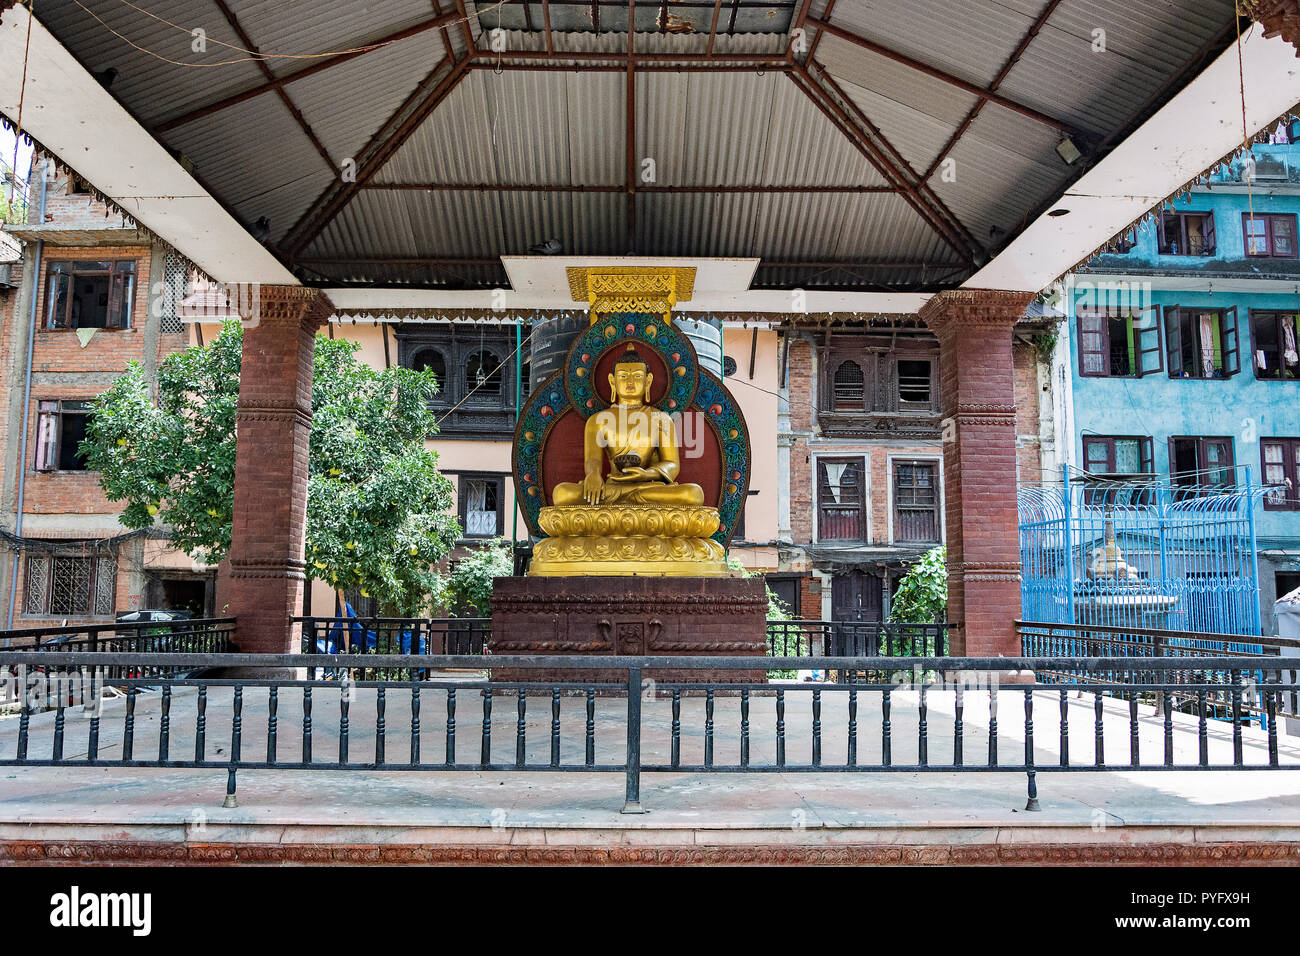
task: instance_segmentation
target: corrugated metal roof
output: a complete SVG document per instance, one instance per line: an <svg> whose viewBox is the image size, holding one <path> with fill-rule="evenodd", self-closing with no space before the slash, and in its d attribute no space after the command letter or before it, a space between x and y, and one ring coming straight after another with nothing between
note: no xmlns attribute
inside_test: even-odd
<svg viewBox="0 0 1300 956"><path fill-rule="evenodd" d="M80 0L90 12L72 3L38 5L35 16L91 71L118 70L110 91L148 125L262 81L257 65L252 61L203 66L246 56L221 44L243 45L210 0L181 0L151 5L152 11L179 25L188 25L182 31L123 5L119 0ZM191 30L202 27L206 34L206 51L194 51ZM157 57L133 47L111 31L115 31ZM159 57L180 61L172 64Z"/></svg>
<svg viewBox="0 0 1300 956"><path fill-rule="evenodd" d="M374 183L464 183L618 186L625 176L625 81L621 72L472 70L375 177ZM654 186L785 185L881 186L887 181L786 76L754 71L645 71L637 73L636 160L654 160ZM1233 0L1066 0L1006 76L1000 94L1079 128L1083 146L1128 127L1205 44L1233 22ZM641 194L637 198L637 251L648 254L759 255L775 260L951 263L956 255L901 196L890 194ZM370 255L476 258L523 252L542 239L558 238L569 253L627 253L626 197L620 193L392 191L363 188L303 254L353 259ZM266 215L278 240L337 179L276 95L263 94L170 131L161 138L184 152L213 191L250 222ZM957 180L931 182L936 194L980 242L999 245L1077 173L1056 155L1057 130L989 102L952 151ZM1048 0L837 0L834 24L975 84L992 81ZM973 94L828 34L817 47L818 62L917 174L926 171L978 100ZM445 54L442 30L424 32L285 87L335 164L359 151ZM118 68L112 92L149 125L263 84L262 72L250 61L219 67L169 64L132 48L72 3L39 6L38 17L91 69ZM430 0L229 0L253 43L270 53L321 53L357 46L435 15ZM148 9L182 28L168 26L115 0L82 0L131 41L190 65L234 58L217 40L241 45L211 0L153 0ZM796 0L743 4L721 16L714 52L784 55ZM550 8L555 51L620 54L627 49L625 9L601 7L600 33L593 32L590 7L556 3ZM660 5L637 5L638 52L694 55L705 51L713 6L671 4L668 11L695 32L659 33ZM485 31L501 25L508 50L545 50L540 3L511 4L495 9L485 0L468 27L487 57ZM447 281L445 270L360 264L329 272L343 281ZM865 272L875 284L916 283L928 272L903 267ZM763 282L808 282L806 270L763 269ZM191 52L189 28L207 30L208 52ZM849 270L830 269L820 282L854 282ZM301 68L308 59L272 61L277 73ZM1097 27L1106 30L1106 52L1092 50ZM458 51L464 47L464 28L446 29ZM476 281L501 274L492 267L476 267Z"/></svg>
<svg viewBox="0 0 1300 956"><path fill-rule="evenodd" d="M286 85L284 89L337 164L347 157L353 157L443 57L445 49L440 32L428 31L387 46L307 78ZM356 108L359 103L367 104L365 108Z"/></svg>

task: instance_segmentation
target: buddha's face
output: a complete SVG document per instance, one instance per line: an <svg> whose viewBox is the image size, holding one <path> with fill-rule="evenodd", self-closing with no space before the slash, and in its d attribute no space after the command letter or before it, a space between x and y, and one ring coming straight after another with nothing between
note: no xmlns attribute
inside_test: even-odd
<svg viewBox="0 0 1300 956"><path fill-rule="evenodd" d="M616 364L609 380L611 388L620 403L642 402L646 400L653 377L644 362Z"/></svg>

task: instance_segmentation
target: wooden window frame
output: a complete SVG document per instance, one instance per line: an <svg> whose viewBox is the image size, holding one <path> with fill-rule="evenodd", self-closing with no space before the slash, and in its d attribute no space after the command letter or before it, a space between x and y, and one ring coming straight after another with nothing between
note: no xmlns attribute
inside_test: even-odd
<svg viewBox="0 0 1300 956"><path fill-rule="evenodd" d="M872 389L869 383L868 370L860 358L843 356L836 361L830 375L829 382L828 410L835 411L866 411ZM850 363L856 367L861 378L861 394L856 401L849 399L841 402L838 393L837 379L841 370Z"/></svg>
<svg viewBox="0 0 1300 956"><path fill-rule="evenodd" d="M1285 365L1283 345L1285 340L1283 323L1288 317L1291 321L1294 341L1300 354L1300 313L1281 310L1252 309L1248 311L1251 339L1251 363L1256 380L1273 381L1300 380L1300 362L1294 363L1294 374L1289 377L1282 374ZM1261 374L1257 355L1262 349L1258 348L1257 323L1266 320L1273 321L1277 350L1272 358L1276 359L1279 374Z"/></svg>
<svg viewBox="0 0 1300 956"><path fill-rule="evenodd" d="M938 398L939 386L937 373L938 367L938 355L930 353L925 354L901 350L890 355L889 360L892 367L892 384L895 402L898 411L906 413L934 414L938 409ZM929 366L929 398L925 403L905 401L902 396L901 373L900 365L904 362L926 362Z"/></svg>
<svg viewBox="0 0 1300 956"><path fill-rule="evenodd" d="M1239 314L1236 306L1225 308L1186 307L1177 304L1164 307L1165 352L1167 357L1168 373L1170 379L1204 381L1224 381L1241 372ZM1192 316L1203 311L1219 315L1219 350L1221 365L1219 376L1183 375L1182 349L1184 316L1189 320L1188 330L1195 330L1199 340L1199 326L1190 325Z"/></svg>
<svg viewBox="0 0 1300 956"><path fill-rule="evenodd" d="M1271 437L1260 439L1261 484L1268 484L1267 472L1269 465L1266 459L1266 446L1273 445L1282 447L1282 459L1283 477L1289 485L1280 502L1275 502L1267 493L1263 499L1264 510L1273 511L1293 511L1300 510L1300 465L1297 461L1297 453L1300 453L1300 438Z"/></svg>
<svg viewBox="0 0 1300 956"><path fill-rule="evenodd" d="M1176 442L1196 441L1197 466L1194 473L1203 478L1208 471L1208 447L1210 443L1223 443L1227 451L1227 461L1219 466L1225 468L1229 476L1229 483L1213 487L1235 487L1235 448L1232 436L1170 436L1168 440L1169 460L1169 475L1172 483L1179 484L1177 477L1188 472L1174 472L1176 457ZM1209 485L1209 481L1196 481L1195 485Z"/></svg>
<svg viewBox="0 0 1300 956"><path fill-rule="evenodd" d="M60 468L65 417L74 415L88 418L91 413L88 400L71 400L43 399L36 402L35 450L32 465L34 471L45 474L72 473L86 473L89 469L85 467ZM42 440L45 432L44 423L48 418L52 423L51 427L52 433L47 440ZM79 406L70 409L64 406Z"/></svg>
<svg viewBox="0 0 1300 956"><path fill-rule="evenodd" d="M1165 351L1162 347L1158 305L1141 308L1136 315L1131 313L1118 314L1110 310L1085 307L1076 310L1076 329L1078 336L1078 368L1081 377L1116 378L1141 378L1165 371ZM1132 371L1124 375L1112 373L1110 320L1126 320L1133 336ZM1086 357L1099 355L1101 371L1087 369ZM1085 348L1086 336L1098 336L1099 346ZM1087 322L1099 322L1099 327L1094 330L1084 329ZM1154 356L1156 362L1148 367L1147 356Z"/></svg>
<svg viewBox="0 0 1300 956"><path fill-rule="evenodd" d="M868 483L867 460L866 456L818 455L813 460L813 475L816 493L815 497L816 537L817 542L839 542L870 541L868 498ZM859 498L857 505L860 536L855 538L831 538L825 536L825 523L823 512L823 493L822 466L828 464L857 465L859 480L858 490Z"/></svg>
<svg viewBox="0 0 1300 956"><path fill-rule="evenodd" d="M891 545L911 545L940 544L944 543L943 480L942 459L937 457L889 456L887 461L888 475L888 513ZM920 540L902 540L898 534L898 521L900 509L898 490L898 470L900 466L927 466L933 470L934 503L933 508L935 535L934 539Z"/></svg>
<svg viewBox="0 0 1300 956"><path fill-rule="evenodd" d="M1258 213L1242 212L1243 248L1246 256L1250 258L1274 258L1295 259L1300 258L1300 251L1297 247L1297 214L1275 213ZM1273 225L1274 220L1289 222L1291 233L1291 250L1288 254L1276 252ZM1252 220L1262 221L1265 226L1264 236L1266 249L1262 252L1252 252L1249 227Z"/></svg>
<svg viewBox="0 0 1300 956"><path fill-rule="evenodd" d="M48 552L30 552L25 556L23 578L22 616L35 619L68 618L112 619L116 612L116 599L118 563L116 555L96 553L79 554L56 551ZM83 562L88 565L86 589L86 610L53 610L55 564L60 561ZM32 594L31 580L38 571L44 575L43 598L40 609L33 609L30 602ZM110 580L106 590L102 588L100 578L109 574ZM101 594L107 599L101 603Z"/></svg>
<svg viewBox="0 0 1300 956"><path fill-rule="evenodd" d="M488 540L504 536L504 525L507 473L473 471L475 472L457 472L457 508L462 538L468 540ZM497 488L497 500L496 517L497 531L493 534L470 534L467 523L468 482L473 480L496 482Z"/></svg>
<svg viewBox="0 0 1300 956"><path fill-rule="evenodd" d="M1150 436L1130 435L1083 435L1082 440L1083 456L1082 460L1084 472L1091 475L1111 475L1122 474L1116 470L1116 443L1120 441L1135 441L1139 442L1140 474L1154 474L1153 440ZM1094 472L1088 468L1090 461L1088 453L1090 445L1104 445L1107 449L1107 470Z"/></svg>
<svg viewBox="0 0 1300 956"><path fill-rule="evenodd" d="M1201 258L1214 256L1217 250L1217 229L1213 210L1181 210L1177 211L1164 209L1157 216L1157 249L1160 255ZM1188 238L1187 219L1197 216L1202 217L1205 221L1203 245L1201 251L1197 252L1186 251L1191 244ZM1178 218L1179 234L1173 241L1168 235L1166 219L1172 217ZM1182 251L1172 251L1175 240Z"/></svg>
<svg viewBox="0 0 1300 956"><path fill-rule="evenodd" d="M138 269L136 260L55 260L48 264L46 276L43 331L72 330L83 327L110 330L130 330L131 326ZM80 325L80 318L72 316L74 299L70 287L61 303L58 289L61 284L71 285L80 277L107 277L108 287L104 325ZM56 307L62 304L61 315L56 314ZM108 268L91 268L105 265Z"/></svg>
<svg viewBox="0 0 1300 956"><path fill-rule="evenodd" d="M443 405L452 403L452 390L453 384L449 379L448 371L449 365L446 350L436 345L427 345L421 344L413 349L407 363L406 367L414 369L417 361L426 354L436 355L442 363L443 369L443 375L437 378L438 390L430 400L430 405Z"/></svg>

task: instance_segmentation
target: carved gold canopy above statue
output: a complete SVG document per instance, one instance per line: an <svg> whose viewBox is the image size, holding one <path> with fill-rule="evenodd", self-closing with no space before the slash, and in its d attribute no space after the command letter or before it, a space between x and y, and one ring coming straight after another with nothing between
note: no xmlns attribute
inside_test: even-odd
<svg viewBox="0 0 1300 956"><path fill-rule="evenodd" d="M693 296L696 267L569 267L567 271L573 301L588 301L592 322L609 313L650 313L667 316L678 302L690 300Z"/></svg>
<svg viewBox="0 0 1300 956"><path fill-rule="evenodd" d="M750 464L748 433L738 406L717 376L700 368L691 341L672 323L671 308L693 294L694 268L568 269L574 298L587 298L592 307L592 324L573 342L562 369L535 390L521 414L515 437L515 478L521 506L532 531L542 539L534 545L530 575L626 575L729 576L725 551L747 492Z"/></svg>

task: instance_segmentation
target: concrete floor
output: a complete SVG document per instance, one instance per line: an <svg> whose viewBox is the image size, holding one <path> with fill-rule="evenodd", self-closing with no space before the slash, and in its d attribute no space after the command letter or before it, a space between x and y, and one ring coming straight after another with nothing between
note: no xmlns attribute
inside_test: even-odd
<svg viewBox="0 0 1300 956"><path fill-rule="evenodd" d="M0 841L75 840L389 844L436 843L681 845L686 844L957 844L1246 841L1300 844L1300 739L1280 737L1279 762L1295 770L1244 772L1129 770L1128 704L1103 699L1106 764L1119 768L1105 773L1055 773L1046 768L1059 763L1059 695L1044 690L1034 694L1035 745L1041 812L1025 813L1026 779L1024 772L643 773L641 791L644 815L623 814L624 776L616 772L242 770L236 808L224 809L225 771L83 767L89 721L68 710L64 767L0 767ZM596 763L621 764L625 754L626 700L602 697L596 701ZM891 693L894 763L916 761L919 717L917 691L898 688ZM1024 757L1024 693L1004 687L999 696L999 760L1018 765ZM954 694L935 690L927 694L930 765L952 763ZM805 764L811 759L811 699L806 689L786 693L787 762ZM847 748L847 695L822 693L823 765L843 764ZM317 763L338 757L338 693L332 688L314 694L313 749ZM374 763L374 690L361 687L351 707L350 759L361 766ZM668 764L671 727L669 700L644 700L643 762ZM426 686L421 693L422 759L444 759L446 693ZM458 759L478 762L482 727L482 693L467 687L458 691ZM266 756L267 699L262 689L244 689L242 756L247 760ZM740 750L740 699L720 696L715 704L716 764L735 764ZM774 763L775 700L766 695L750 701L751 764ZM1093 698L1067 696L1071 761L1093 763ZM514 763L517 698L508 692L493 697L492 761ZM966 692L965 763L986 762L989 718L986 692ZM218 760L230 752L231 694L227 687L209 691L206 753ZM192 757L196 694L191 688L176 691L171 704L170 757ZM388 762L409 757L410 693L389 689L386 709ZM858 693L859 764L879 763L881 718L878 692ZM529 696L525 723L528 763L549 761L550 698ZM279 700L277 752L281 760L301 758L300 695L284 689ZM134 756L152 760L158 753L160 695L148 692L138 697ZM562 764L582 763L585 700L568 696L561 701ZM705 700L682 699L682 762L703 762ZM1141 761L1157 765L1163 760L1163 721L1143 704L1138 724ZM101 724L100 757L120 756L124 703L106 703ZM1174 715L1174 761L1195 764L1198 750L1196 718ZM1208 730L1210 763L1231 763L1231 725L1211 721ZM34 715L29 757L49 756L54 714ZM1267 764L1267 738L1256 726L1242 732L1246 764ZM0 759L15 755L17 718L0 718Z"/></svg>

